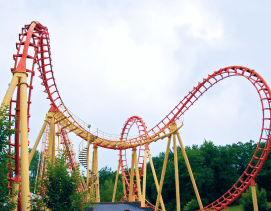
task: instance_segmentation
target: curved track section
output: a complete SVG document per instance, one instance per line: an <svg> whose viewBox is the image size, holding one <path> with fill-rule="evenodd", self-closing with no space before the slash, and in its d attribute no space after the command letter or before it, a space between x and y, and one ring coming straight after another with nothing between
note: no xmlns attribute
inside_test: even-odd
<svg viewBox="0 0 271 211"><path fill-rule="evenodd" d="M66 157L67 162L69 167L70 172L72 173L75 168L76 170L77 166L77 162L75 156L75 155L72 144L68 136L68 134L66 130L64 129L60 129L60 125L58 124L57 123L58 133L59 138L60 136L61 143L63 146L63 150Z"/></svg>
<svg viewBox="0 0 271 211"><path fill-rule="evenodd" d="M139 136L145 137L147 134L147 129L144 122L140 117L136 116L132 116L126 121L122 130L121 135L120 141L125 143L128 139L128 137L130 130L134 124L136 124L139 134ZM124 179L126 187L127 187L126 192L122 198L123 199L128 199L128 195L130 184L130 180L131 176L129 170L126 154L126 149L122 150L120 150L119 157L119 161L122 173L122 176ZM144 148L141 146L139 147L138 162L140 170L139 174L141 179L143 175ZM136 181L134 179L133 183L134 187L133 188L133 193L137 193ZM137 194L136 196L136 200L138 200ZM131 177L134 178L134 176Z"/></svg>
<svg viewBox="0 0 271 211"><path fill-rule="evenodd" d="M230 204L244 192L249 186L251 181L256 178L266 160L270 149L271 95L270 89L262 77L255 71L245 67L239 66L231 66L216 71L201 82L188 93L184 98L171 112L146 134L124 141L119 137L115 136L111 136L99 131L99 134L89 134L98 146L113 149L124 149L131 148L150 143L166 136L160 133L167 133L169 125L179 119L207 90L220 81L229 77L236 76L240 76L245 78L252 83L259 95L262 107L262 129L257 148L246 170L230 190L217 200L203 209L207 210L214 209L219 210ZM61 98L55 82L54 73L52 68L52 64L50 44L48 29L37 22L32 22L32 25L26 25L19 36L19 43L16 43L17 52L14 56L15 64L12 71L16 71L25 70L25 61L31 67L25 71L30 74L28 85L29 90L28 101L28 117L30 117L30 111L32 83L32 79L34 75L34 67L37 62L38 68L42 80L42 84L45 88L44 92L47 93L53 107L57 110L56 121L61 124L63 128L67 128L67 130L72 131L82 138L87 140L88 135L87 124L70 112L65 106ZM10 148L15 147L15 152L19 150L19 138L19 131L15 136L15 143L10 143ZM19 108L18 93L16 98L11 100L10 108ZM10 182L15 181L19 176L19 168L15 168L15 178L13 178L14 173L10 175ZM10 113L10 119L19 114L20 110L16 110L15 114ZM19 162L19 155L15 158L15 167ZM32 48L32 54L27 51Z"/></svg>

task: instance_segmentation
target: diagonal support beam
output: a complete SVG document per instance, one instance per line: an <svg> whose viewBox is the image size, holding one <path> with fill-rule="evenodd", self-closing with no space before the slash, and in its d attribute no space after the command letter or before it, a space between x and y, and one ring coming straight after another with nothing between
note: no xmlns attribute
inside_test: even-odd
<svg viewBox="0 0 271 211"><path fill-rule="evenodd" d="M29 156L29 164L30 166L33 157L36 151L38 145L45 129L47 124L48 124L49 119L47 115L46 116L44 122L39 134L33 147Z"/></svg>
<svg viewBox="0 0 271 211"><path fill-rule="evenodd" d="M118 162L118 166L117 171L115 182L114 189L113 193L112 202L115 202L115 198L117 187L118 180L120 167L120 162Z"/></svg>
<svg viewBox="0 0 271 211"><path fill-rule="evenodd" d="M153 176L155 183L157 192L157 194L159 190L159 186L158 182L157 177L153 163L151 155L149 151L149 149L147 152L151 168L153 175ZM163 200L162 195L161 196L159 199L161 206L163 211L165 211L165 208Z"/></svg>
<svg viewBox="0 0 271 211"><path fill-rule="evenodd" d="M165 174L168 158L169 151L171 139L171 135L168 140L165 156L163 166L162 172L160 180L160 186L159 188L157 197L156 202L155 211L158 211L159 202L160 202L159 198L161 197L162 190Z"/></svg>
<svg viewBox="0 0 271 211"><path fill-rule="evenodd" d="M179 180L178 163L177 150L176 141L176 137L174 133L173 135L173 142L174 154L174 158L175 174L175 178L176 194L176 201L177 211L180 211L180 197L179 184Z"/></svg>
<svg viewBox="0 0 271 211"><path fill-rule="evenodd" d="M142 200L141 189L140 180L139 171L137 157L136 150L135 152L134 161L135 165L136 175L136 182L137 186L138 196L140 203Z"/></svg>
<svg viewBox="0 0 271 211"><path fill-rule="evenodd" d="M178 131L176 131L176 136L177 134L178 139L181 149L186 165L190 176L191 180L196 196L200 209L203 209L202 201L201 200L197 186L194 178L190 164L182 142L180 135Z"/></svg>

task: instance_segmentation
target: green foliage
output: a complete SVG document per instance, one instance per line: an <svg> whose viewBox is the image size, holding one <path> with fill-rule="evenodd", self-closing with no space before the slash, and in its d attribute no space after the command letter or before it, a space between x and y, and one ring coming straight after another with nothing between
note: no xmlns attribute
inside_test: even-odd
<svg viewBox="0 0 271 211"><path fill-rule="evenodd" d="M106 180L113 180L115 179L114 177L114 173L115 175L114 171L111 170L113 169L107 166L106 166L102 168L101 168L99 172L99 180L100 186L104 184Z"/></svg>
<svg viewBox="0 0 271 211"><path fill-rule="evenodd" d="M241 205L233 205L235 206L230 205L232 206L228 207L228 211L244 211Z"/></svg>
<svg viewBox="0 0 271 211"><path fill-rule="evenodd" d="M16 203L10 201L11 198L16 195L16 193L10 194L9 193L9 189L7 188L8 182L7 176L8 174L11 170L9 166L8 165L9 159L7 154L8 150L7 146L9 142L8 137L16 132L15 130L10 128L13 126L15 120L11 123L8 118L8 113L6 109L0 109L0 209L3 210L11 210L15 208L16 204Z"/></svg>
<svg viewBox="0 0 271 211"><path fill-rule="evenodd" d="M112 198L113 194L115 181L114 182L110 179L109 179L105 181L103 185L100 186L100 194L101 192L100 198L102 202L112 202ZM116 193L115 200L115 202L119 201L123 195L122 184L122 182L120 181L118 181Z"/></svg>
<svg viewBox="0 0 271 211"><path fill-rule="evenodd" d="M258 207L260 211L267 211L269 210L268 205L266 192L262 187L261 191L258 190L258 186L256 184L256 190L258 205ZM251 211L255 210L253 208L252 196L251 189L250 187L246 192L242 194L242 196L240 200L240 204L241 204L244 210L245 211Z"/></svg>
<svg viewBox="0 0 271 211"><path fill-rule="evenodd" d="M116 171L112 171L112 169L107 166L104 166L99 172L100 191L100 198L101 202L112 202L112 198L114 189L116 175ZM123 195L123 191L121 175L119 175L119 179L118 180L116 193L115 200L116 202L120 200Z"/></svg>
<svg viewBox="0 0 271 211"><path fill-rule="evenodd" d="M39 164L39 156L40 154L38 150L35 151L37 152L35 152L30 165L29 168L29 176L30 188L30 192L34 193L35 184L36 180L37 172L38 169L37 168ZM29 153L30 153L32 149L29 149Z"/></svg>
<svg viewBox="0 0 271 211"><path fill-rule="evenodd" d="M270 203L271 199L271 153L270 151L267 160L265 162L263 167L261 171L257 177L256 180L257 185L258 183L259 188L264 188L267 192L267 199Z"/></svg>
<svg viewBox="0 0 271 211"><path fill-rule="evenodd" d="M57 210L60 211L65 210L76 211L80 211L87 207L91 205L91 203L87 203L87 191L79 191L79 187L81 186L81 178L80 174L79 167L77 168L70 174L68 170L68 166L66 163L66 159L64 153L60 157L56 157L54 163L48 159L46 161L47 168L45 174L45 179L40 179L38 187L39 187L39 192L43 193L43 198L39 199L36 204L33 199L31 205L36 205L35 209L39 209L45 205L48 208L53 211Z"/></svg>
<svg viewBox="0 0 271 211"><path fill-rule="evenodd" d="M10 203L10 199L17 193L9 194L9 189L7 188L8 184L8 181L7 176L10 171L9 167L8 169L8 164L9 160L7 156L3 156L1 161L0 162L0 200L0 210L4 210L3 211L7 210L12 210L17 205L14 202Z"/></svg>
<svg viewBox="0 0 271 211"><path fill-rule="evenodd" d="M184 210L185 211L194 211L198 209L199 209L199 207L198 203L196 199L193 199L185 205Z"/></svg>
<svg viewBox="0 0 271 211"><path fill-rule="evenodd" d="M197 185L203 204L206 205L212 202L218 198L223 194L236 182L247 166L256 148L256 144L252 141L248 142L244 144L240 142L236 144L221 146L216 146L210 141L206 141L200 146L195 145L185 148ZM175 180L173 156L174 156L172 150L170 150L162 193L163 199L167 210L176 210L176 205ZM178 148L178 167L179 171L180 193L181 206L182 208L193 199L195 195L183 156L179 147ZM146 197L151 203L155 204L157 195L157 192L149 163L147 166L147 184ZM154 165L158 179L160 179L165 153L160 153L159 156L153 158Z"/></svg>
<svg viewBox="0 0 271 211"><path fill-rule="evenodd" d="M14 124L16 120L15 118L11 123L9 120L9 114L7 108L4 109L0 108L0 163L4 158L5 160L6 154L8 151L7 144L8 146L9 140L8 142L8 137L16 132L16 130L11 128Z"/></svg>
<svg viewBox="0 0 271 211"><path fill-rule="evenodd" d="M206 205L216 200L228 190L238 179L245 170L253 155L257 146L257 145L253 140L246 143L239 142L235 144L223 146L216 146L210 141L206 141L200 146L195 145L185 148L196 182L201 198L203 205ZM195 198L195 195L183 156L179 147L178 148L178 162L180 189L180 193L181 209L197 210L198 208L197 202L191 199ZM172 150L170 150L163 187L162 194L165 206L167 210L176 210L176 201L174 163L174 155ZM106 166L100 170L99 175L100 179L101 197L101 201L111 201L116 173L110 168ZM256 180L260 188L266 188L268 198L271 202L271 152ZM154 204L156 203L157 192L150 165L148 162L147 167L147 181L146 196L147 200ZM166 153L162 152L157 156L153 157L153 161L158 180L160 180L165 154ZM233 204L238 206L240 199ZM123 194L122 190L117 190L117 195L120 191ZM190 208L195 205L197 208ZM123 186L118 184L118 188ZM260 200L258 204L262 203ZM119 182L121 184L121 178ZM264 194L260 192L259 194Z"/></svg>

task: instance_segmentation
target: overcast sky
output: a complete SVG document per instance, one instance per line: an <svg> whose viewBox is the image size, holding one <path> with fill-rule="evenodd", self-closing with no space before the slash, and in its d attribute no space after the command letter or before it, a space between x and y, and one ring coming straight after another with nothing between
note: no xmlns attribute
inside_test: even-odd
<svg viewBox="0 0 271 211"><path fill-rule="evenodd" d="M108 133L120 134L123 125L130 116L139 115L150 129L169 113L198 82L220 68L235 65L245 66L256 70L270 85L271 81L270 44L271 31L270 22L270 1L264 1L260 4L256 1L217 1L213 0L201 1L89 1L85 0L69 1L8 1L0 0L0 62L1 66L0 87L0 100L3 98L12 77L10 69L14 64L12 55L16 53L15 44L23 26L36 20L48 28L50 35L53 66L57 85L64 103L72 112L91 125L92 132L98 128ZM221 82L208 91L184 116L184 126L180 131L184 145L202 144L204 139L213 141L217 146L252 140L258 141L261 127L261 106L257 92L246 79L239 77L231 77ZM33 146L50 104L45 94L37 71L34 81L34 87L32 99L30 124L31 130L29 136L31 146ZM107 166L117 169L118 151L99 148L99 168ZM150 145L151 155L156 156L166 148L166 140L161 140ZM81 139L75 136L71 136L77 152Z"/></svg>

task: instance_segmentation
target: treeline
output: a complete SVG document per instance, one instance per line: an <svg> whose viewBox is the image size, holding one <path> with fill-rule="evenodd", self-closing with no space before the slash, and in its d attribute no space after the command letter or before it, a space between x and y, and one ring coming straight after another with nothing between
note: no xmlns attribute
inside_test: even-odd
<svg viewBox="0 0 271 211"><path fill-rule="evenodd" d="M245 170L255 151L257 144L253 141L223 146L216 146L212 141L206 141L200 146L196 145L185 147L186 152L189 159L201 198L204 206L207 205L222 196L238 179ZM176 204L175 181L174 158L173 150L170 150L168 160L162 194L166 209L169 210L175 210ZM178 163L180 190L181 209L188 203L195 200L196 198L183 156L178 146ZM99 171L100 193L101 202L111 202L113 193L116 175L116 171L113 171L110 167L106 166ZM267 200L271 203L271 152L269 156L256 180L259 189L264 188L267 192ZM147 167L147 176L146 199L154 205L156 202L157 192L150 165L148 162ZM39 155L38 150L34 156L30 168L30 189L33 193L34 191ZM165 153L161 152L158 156L152 158L157 176L159 182L160 180ZM120 174L117 188L115 201L119 201L123 195L122 179Z"/></svg>
<svg viewBox="0 0 271 211"><path fill-rule="evenodd" d="M210 141L205 141L201 146L195 145L191 147L187 146L185 149L190 162L197 185L203 204L207 205L222 196L238 179L245 170L255 151L257 144L253 141L223 146L216 146ZM175 177L174 162L174 155L172 150L170 150L162 193L163 199L167 210L175 210L176 206ZM194 201L196 198L183 156L179 147L178 150L178 164L180 188L181 209L192 200ZM101 200L110 202L112 197L116 173L117 172L106 166L99 171ZM270 154L262 170L256 179L259 189L264 188L267 192L267 200L271 202L271 156ZM149 162L147 165L147 178L146 199L155 205L157 194L155 184ZM159 181L161 175L165 153L163 152L157 156L153 157L153 161L157 176ZM120 176L118 183L118 187L116 200L119 200L123 194L121 178Z"/></svg>

